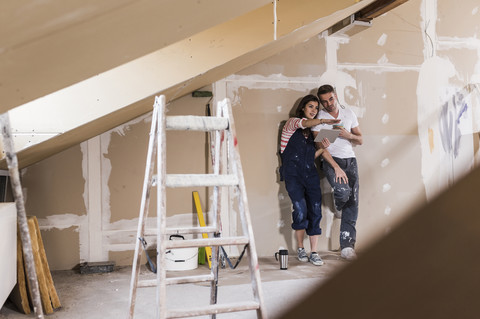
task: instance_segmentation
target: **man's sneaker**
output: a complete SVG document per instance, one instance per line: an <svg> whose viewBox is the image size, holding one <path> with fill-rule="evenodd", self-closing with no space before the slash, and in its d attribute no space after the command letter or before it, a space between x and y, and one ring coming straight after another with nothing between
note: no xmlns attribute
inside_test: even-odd
<svg viewBox="0 0 480 319"><path fill-rule="evenodd" d="M302 262L308 262L308 257L306 252L304 248L298 248L297 250L298 260Z"/></svg>
<svg viewBox="0 0 480 319"><path fill-rule="evenodd" d="M316 252L312 252L314 253L311 253L309 258L311 263L317 266L320 266L324 264L324 263L320 257Z"/></svg>
<svg viewBox="0 0 480 319"><path fill-rule="evenodd" d="M346 247L341 250L341 257L347 260L353 260L357 259L357 256L353 248L351 247Z"/></svg>

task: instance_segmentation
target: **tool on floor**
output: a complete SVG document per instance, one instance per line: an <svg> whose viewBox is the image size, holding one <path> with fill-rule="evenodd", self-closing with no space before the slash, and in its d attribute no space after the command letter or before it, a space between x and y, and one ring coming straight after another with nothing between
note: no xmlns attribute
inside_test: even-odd
<svg viewBox="0 0 480 319"><path fill-rule="evenodd" d="M235 269L240 262L245 252L248 245L245 245L242 252L234 265L233 265L226 252L222 245L220 247L222 255L220 261L221 268L225 268L225 262L227 262L231 269ZM205 227L206 226L202 208L201 207L199 195L197 191L193 191L193 196L198 217L200 226ZM205 253L206 253L209 266L211 269L211 247L205 247ZM202 233L202 238L208 238L208 233Z"/></svg>
<svg viewBox="0 0 480 319"><path fill-rule="evenodd" d="M194 200L195 206L197 213L200 227L206 227L205 219L204 216L200 201L199 195L197 191L194 191L192 194ZM211 247L205 247L205 253L207 257L209 268L211 268L212 251ZM204 238L208 238L208 234L206 233L202 233L202 237Z"/></svg>
<svg viewBox="0 0 480 319"><path fill-rule="evenodd" d="M145 174L136 240L129 299L129 319L134 317L137 287L157 287L157 318L172 318L208 315L214 318L221 313L255 310L258 318L267 318L260 278L260 274L245 186L230 102L227 98L218 103L215 116L165 116L165 95L155 98L146 164ZM215 131L213 153L213 174L166 174L166 130ZM250 275L254 300L223 304L217 304L219 249L223 245L247 245ZM212 215L212 225L177 228L166 228L166 187L213 187L211 199ZM212 266L209 274L192 276L166 278L166 269L165 251L172 248L203 247L212 246ZM169 309L166 304L167 296L167 285L190 283L210 281L210 304L202 307L189 307L185 305L180 309ZM220 209L225 209L220 200L220 187L232 187L236 191L242 236L221 237ZM156 280L139 280L142 249L141 237L157 235L157 269ZM157 227L153 233L146 232L145 225L150 199L150 193L154 178L154 160L156 155L156 162L157 211ZM199 234L206 233L213 234L214 238L206 238L179 240L168 240L168 235L175 234L180 231L185 234ZM220 148L225 146L226 156L220 157ZM227 161L226 169L221 172L221 163Z"/></svg>

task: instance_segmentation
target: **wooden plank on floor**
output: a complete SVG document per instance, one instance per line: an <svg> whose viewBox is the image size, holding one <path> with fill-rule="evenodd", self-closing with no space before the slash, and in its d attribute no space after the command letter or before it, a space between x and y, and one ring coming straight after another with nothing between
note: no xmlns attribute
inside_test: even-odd
<svg viewBox="0 0 480 319"><path fill-rule="evenodd" d="M28 226L30 234L32 246L33 255L35 263L35 267L37 274L37 278L39 286L40 293L43 309L46 314L50 314L53 313L53 309L52 305L50 301L48 285L46 280L44 270L40 256L38 240L38 235L34 220L32 217L28 217Z"/></svg>
<svg viewBox="0 0 480 319"><path fill-rule="evenodd" d="M49 298L54 309L60 308L61 304L58 295L56 291L46 255L43 242L41 235L39 226L37 218L33 216L33 220L35 224L36 234L37 232L37 238L41 263L45 277L47 285Z"/></svg>
<svg viewBox="0 0 480 319"><path fill-rule="evenodd" d="M20 237L20 233L18 230L17 235L17 283L9 296L10 300L14 303L18 310L26 314L30 314L31 312L27 290L27 283L24 263L23 256L22 245Z"/></svg>

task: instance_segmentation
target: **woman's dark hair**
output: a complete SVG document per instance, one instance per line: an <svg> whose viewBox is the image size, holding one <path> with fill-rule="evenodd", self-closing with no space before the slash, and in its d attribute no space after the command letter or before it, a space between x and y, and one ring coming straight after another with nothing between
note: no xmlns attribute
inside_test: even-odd
<svg viewBox="0 0 480 319"><path fill-rule="evenodd" d="M328 93L333 92L335 93L335 89L331 85L327 84L320 86L317 92L317 96L320 97L320 95Z"/></svg>
<svg viewBox="0 0 480 319"><path fill-rule="evenodd" d="M313 101L317 102L319 105L319 99L315 96L311 94L310 94L303 97L298 106L295 113L295 116L299 118L303 118L304 116L304 109L307 103Z"/></svg>

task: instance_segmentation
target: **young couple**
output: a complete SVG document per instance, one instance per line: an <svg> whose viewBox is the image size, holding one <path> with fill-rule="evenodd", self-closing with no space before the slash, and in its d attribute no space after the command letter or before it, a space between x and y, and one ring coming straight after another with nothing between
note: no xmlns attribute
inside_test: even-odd
<svg viewBox="0 0 480 319"><path fill-rule="evenodd" d="M317 92L317 96L307 95L300 102L297 108L295 116L289 119L282 130L281 141L281 154L282 162L281 173L293 205L292 220L292 228L294 229L298 247L297 252L299 260L303 262L309 261L315 265L324 265L317 251L318 236L321 234L320 221L322 217L321 210L321 197L320 181L314 161L316 157L323 156L323 171L333 189L335 209L341 213L340 239L341 257L350 261L357 257L354 249L356 238L356 222L358 215L358 170L353 145L361 145L363 141L356 115L351 110L339 105L334 88L330 85L322 85ZM320 143L315 143L314 139L321 128L331 128L335 124L339 124L337 128L341 130L338 138L332 144L326 138ZM311 255L306 252L303 244L305 233L309 236ZM320 103L324 109L320 111Z"/></svg>

